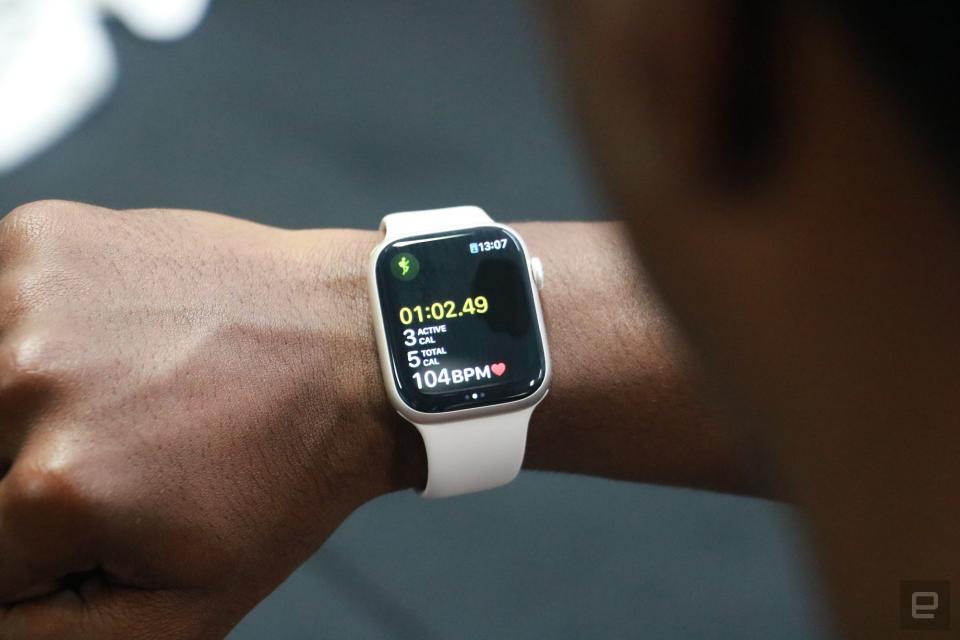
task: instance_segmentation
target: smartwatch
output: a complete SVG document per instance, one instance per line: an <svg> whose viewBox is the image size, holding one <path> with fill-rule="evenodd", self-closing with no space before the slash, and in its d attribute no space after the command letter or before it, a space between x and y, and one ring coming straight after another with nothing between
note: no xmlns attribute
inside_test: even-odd
<svg viewBox="0 0 960 640"><path fill-rule="evenodd" d="M466 206L442 209L388 214L380 224L385 239L370 254L369 277L372 313L383 379L389 400L398 413L420 430L425 447L429 473L422 497L437 498L485 490L510 483L521 470L530 415L548 391L551 376L549 355L538 292L544 282L540 261L530 257L520 236L507 226L495 223L481 208Z"/></svg>

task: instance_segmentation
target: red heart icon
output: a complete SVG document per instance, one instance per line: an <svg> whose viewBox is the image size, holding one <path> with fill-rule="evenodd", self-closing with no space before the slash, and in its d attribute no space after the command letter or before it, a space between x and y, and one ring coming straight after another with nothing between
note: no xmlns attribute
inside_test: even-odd
<svg viewBox="0 0 960 640"><path fill-rule="evenodd" d="M491 365L491 370L497 377L501 376L505 373L506 369L506 364L502 362L498 362Z"/></svg>

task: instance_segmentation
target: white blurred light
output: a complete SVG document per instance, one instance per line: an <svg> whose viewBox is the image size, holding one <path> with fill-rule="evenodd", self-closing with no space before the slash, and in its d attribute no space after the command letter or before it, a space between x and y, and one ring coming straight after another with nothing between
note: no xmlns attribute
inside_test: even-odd
<svg viewBox="0 0 960 640"><path fill-rule="evenodd" d="M210 0L99 0L100 5L119 19L134 33L140 37L152 40L173 40L183 38L197 28L204 16Z"/></svg>
<svg viewBox="0 0 960 640"><path fill-rule="evenodd" d="M0 173L8 172L49 147L73 128L108 95L115 81L117 69L114 51L102 22L106 14L114 15L139 37L167 41L186 36L200 24L210 0L0 0Z"/></svg>

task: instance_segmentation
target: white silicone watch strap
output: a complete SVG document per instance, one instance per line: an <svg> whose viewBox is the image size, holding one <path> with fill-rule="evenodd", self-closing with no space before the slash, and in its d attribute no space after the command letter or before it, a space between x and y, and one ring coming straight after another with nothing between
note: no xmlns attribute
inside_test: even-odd
<svg viewBox="0 0 960 640"><path fill-rule="evenodd" d="M427 484L420 496L426 498L439 498L477 492L507 484L517 476L521 468L525 450L528 425L534 406L507 413L448 422L414 424L421 433L425 445L428 468ZM387 240L404 237L486 225L494 222L481 208L469 206L442 209L395 213L385 216L380 224Z"/></svg>
<svg viewBox="0 0 960 640"><path fill-rule="evenodd" d="M455 422L417 425L423 437L428 463L428 475L426 487L420 494L425 498L439 498L481 491L504 485L515 479L521 468L524 456L528 426L533 407L509 413Z"/></svg>
<svg viewBox="0 0 960 640"><path fill-rule="evenodd" d="M483 209L473 206L461 206L433 210L392 213L384 216L380 226L387 240L407 236L419 235L447 230L460 229L491 224L493 221Z"/></svg>

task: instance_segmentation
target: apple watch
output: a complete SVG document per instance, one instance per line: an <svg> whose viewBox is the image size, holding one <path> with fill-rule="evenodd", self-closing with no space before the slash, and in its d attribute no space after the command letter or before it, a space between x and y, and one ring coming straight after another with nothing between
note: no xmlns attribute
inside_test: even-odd
<svg viewBox="0 0 960 640"><path fill-rule="evenodd" d="M380 222L385 238L372 252L368 271L372 312L383 378L389 400L399 414L419 429L426 449L428 476L422 497L435 498L475 492L507 484L519 474L524 455L528 425L532 412L548 391L551 376L549 355L538 292L544 282L540 261L530 257L520 236L507 226L495 223L481 208L466 206L452 208L389 214Z"/></svg>

